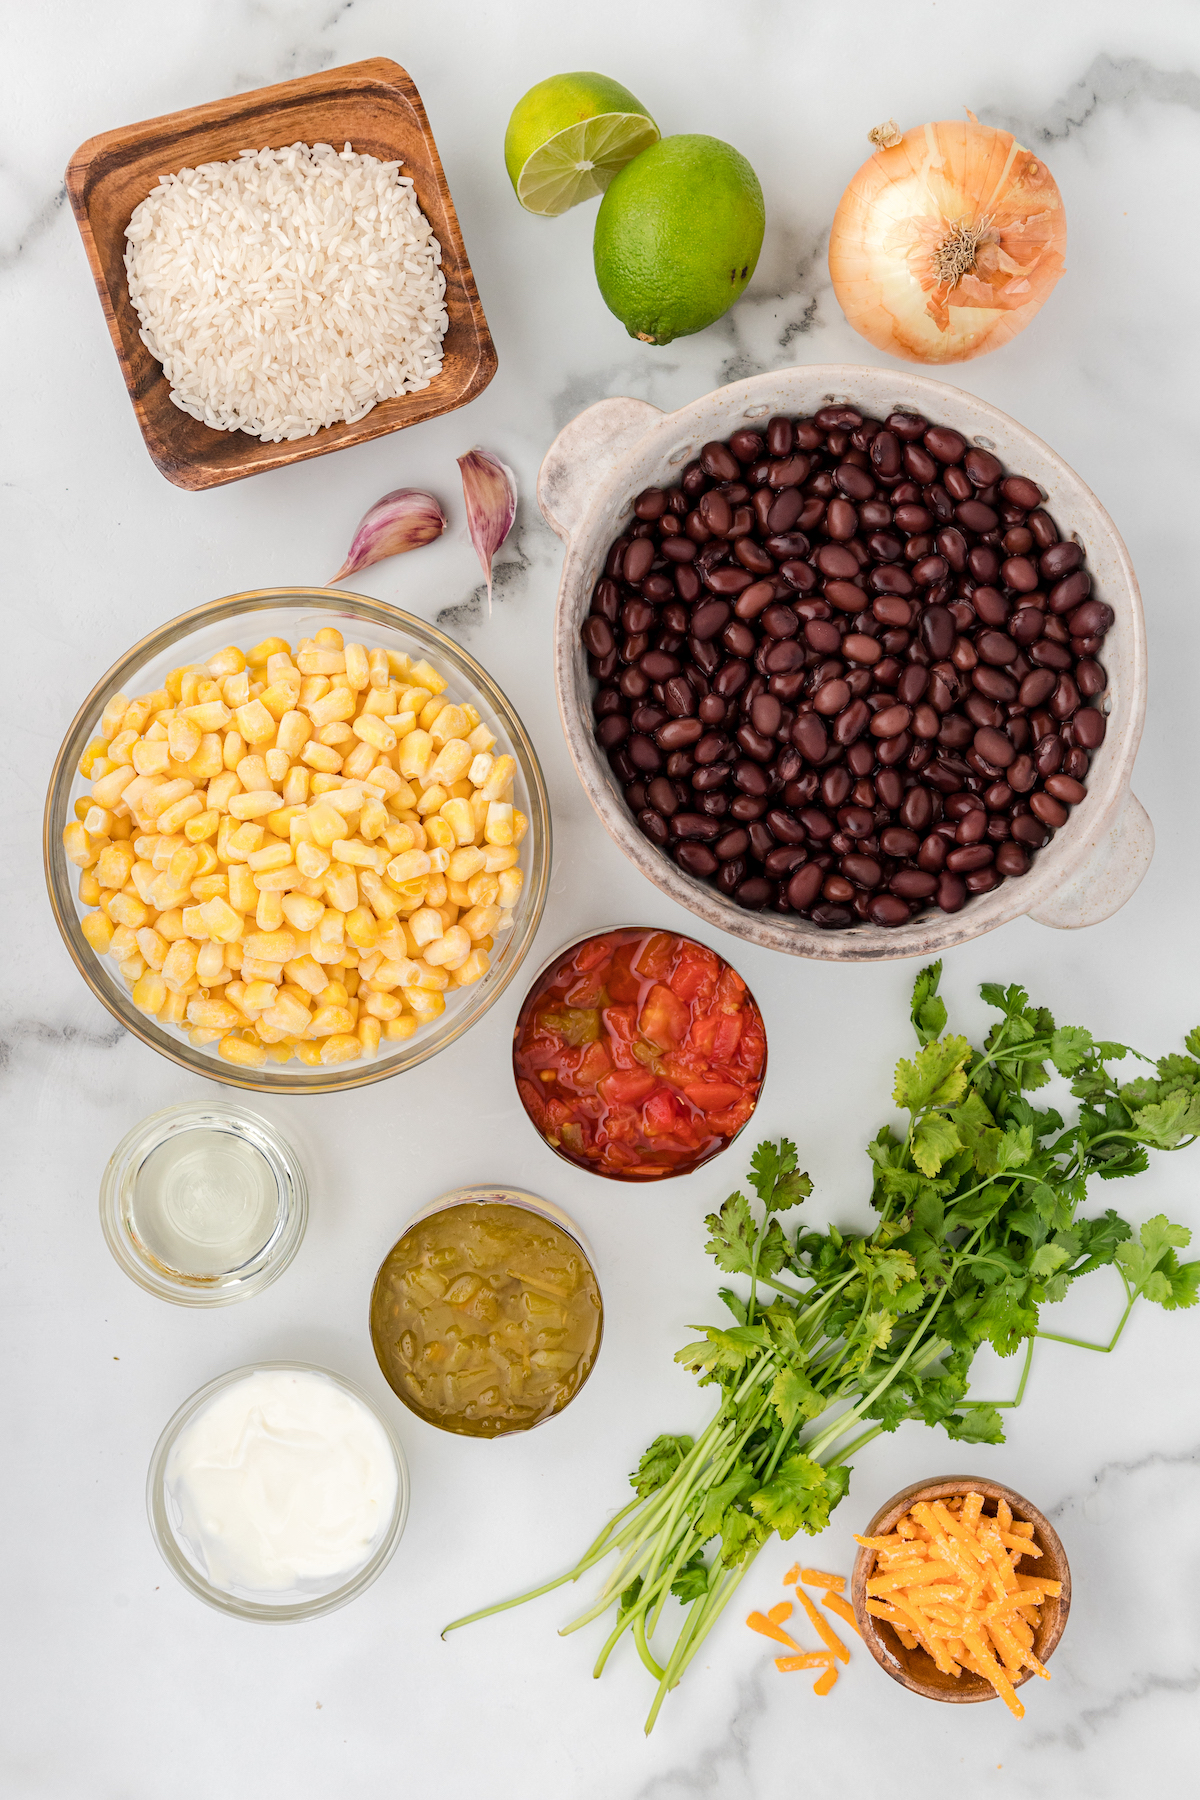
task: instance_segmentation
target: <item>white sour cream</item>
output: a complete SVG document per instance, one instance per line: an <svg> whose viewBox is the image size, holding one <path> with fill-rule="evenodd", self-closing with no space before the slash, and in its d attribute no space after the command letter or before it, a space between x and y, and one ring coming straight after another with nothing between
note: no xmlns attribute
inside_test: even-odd
<svg viewBox="0 0 1200 1800"><path fill-rule="evenodd" d="M398 1476L393 1446L378 1419L364 1404L320 1372L281 1369L257 1371L217 1393L178 1434L167 1461L164 1481L183 1545L215 1588L246 1596L333 1591L367 1562L390 1523L396 1503Z"/></svg>

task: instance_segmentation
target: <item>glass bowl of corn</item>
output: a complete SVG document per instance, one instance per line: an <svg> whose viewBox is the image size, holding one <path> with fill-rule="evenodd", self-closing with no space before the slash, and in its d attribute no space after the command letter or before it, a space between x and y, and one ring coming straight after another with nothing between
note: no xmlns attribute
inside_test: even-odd
<svg viewBox="0 0 1200 1800"><path fill-rule="evenodd" d="M69 727L51 776L44 821L44 865L53 913L69 953L98 1000L143 1042L200 1076L263 1092L325 1091L364 1085L415 1066L465 1033L509 985L533 940L545 905L552 852L547 788L534 748L515 710L481 665L435 627L378 601L335 590L271 588L219 599L174 619L136 645L99 680Z"/></svg>

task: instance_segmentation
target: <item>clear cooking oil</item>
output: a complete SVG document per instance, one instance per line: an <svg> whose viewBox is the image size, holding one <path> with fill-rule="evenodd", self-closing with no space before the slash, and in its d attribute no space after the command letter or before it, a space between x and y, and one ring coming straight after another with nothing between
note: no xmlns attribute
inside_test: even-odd
<svg viewBox="0 0 1200 1800"><path fill-rule="evenodd" d="M214 1126L176 1132L151 1150L137 1168L127 1200L127 1228L142 1254L163 1270L187 1281L208 1282L233 1274L260 1255L280 1224L280 1187L268 1158L246 1137Z"/></svg>

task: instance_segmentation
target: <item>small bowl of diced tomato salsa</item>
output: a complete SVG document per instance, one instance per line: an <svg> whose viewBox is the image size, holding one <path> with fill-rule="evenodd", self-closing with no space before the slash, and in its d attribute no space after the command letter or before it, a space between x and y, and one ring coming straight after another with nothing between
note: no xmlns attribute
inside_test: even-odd
<svg viewBox="0 0 1200 1800"><path fill-rule="evenodd" d="M738 972L712 949L686 936L647 927L623 927L583 938L558 953L533 983L522 1006L514 1032L514 1074L524 1109L541 1136L562 1158L610 1179L644 1182L690 1173L726 1148L747 1123L757 1103L766 1069L766 1036L759 1007Z"/></svg>

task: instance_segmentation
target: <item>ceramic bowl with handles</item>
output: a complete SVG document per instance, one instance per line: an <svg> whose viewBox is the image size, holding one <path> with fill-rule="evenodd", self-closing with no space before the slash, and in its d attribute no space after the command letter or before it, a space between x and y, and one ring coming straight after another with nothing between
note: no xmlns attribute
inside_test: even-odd
<svg viewBox="0 0 1200 1800"><path fill-rule="evenodd" d="M936 955L1024 914L1061 929L1087 926L1109 917L1130 897L1146 872L1153 852L1153 828L1129 784L1143 725L1147 684L1145 630L1139 589L1129 555L1109 515L1079 476L1042 440L984 400L918 373L848 365L822 365L770 372L731 384L669 414L633 398L607 398L588 408L561 431L543 462L537 489L541 510L566 545L555 621L555 675L559 706L569 749L589 800L612 837L635 865L666 894L709 923L764 947L825 960L856 962ZM633 500L645 487L672 484L706 441L726 439L739 427L761 427L773 413L807 416L834 402L849 403L878 418L898 408L919 413L998 455L1008 471L1039 482L1064 540L1076 536L1086 550L1095 592L1116 614L1102 652L1109 684L1100 703L1108 718L1107 736L1091 762L1085 798L1036 858L1029 873L970 899L962 911L948 916L929 904L898 929L864 923L829 931L798 915L746 911L713 887L691 877L641 833L592 730L592 681L580 633L609 548L631 516Z"/></svg>

